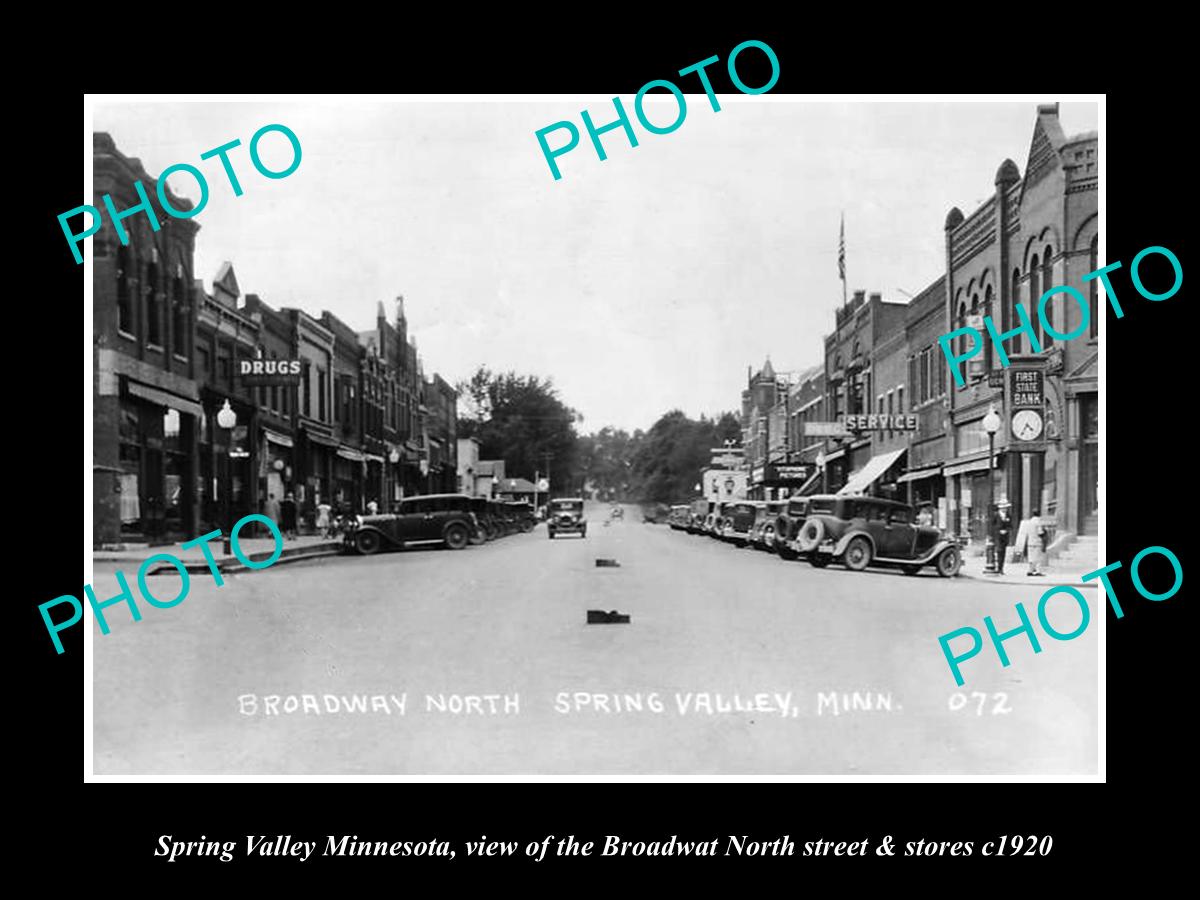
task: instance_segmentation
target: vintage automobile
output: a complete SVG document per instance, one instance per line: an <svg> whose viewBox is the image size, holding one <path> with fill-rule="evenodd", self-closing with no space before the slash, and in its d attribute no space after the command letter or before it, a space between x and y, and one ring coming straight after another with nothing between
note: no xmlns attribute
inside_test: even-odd
<svg viewBox="0 0 1200 900"><path fill-rule="evenodd" d="M915 511L906 504L883 499L851 496L818 495L809 499L807 516L795 543L799 552L808 554L809 563L821 568L838 559L848 570L861 571L872 565L900 567L905 574L914 575L925 565L932 565L941 577L956 576L961 566L961 549L956 541L946 538L939 529L915 524Z"/></svg>
<svg viewBox="0 0 1200 900"><path fill-rule="evenodd" d="M482 497L471 498L470 508L476 519L477 527L471 538L471 542L477 544L496 539L498 531L493 521L493 515L490 501Z"/></svg>
<svg viewBox="0 0 1200 900"><path fill-rule="evenodd" d="M756 549L768 551L773 551L777 518L787 506L787 502L780 500L768 501L756 510L755 520L751 527L749 535L749 544Z"/></svg>
<svg viewBox="0 0 1200 900"><path fill-rule="evenodd" d="M384 547L403 548L414 545L441 543L450 549L458 550L466 547L479 532L480 526L473 509L474 498L461 494L416 495L402 500L396 505L396 513L359 516L355 518L345 537L345 543L362 554L374 554Z"/></svg>
<svg viewBox="0 0 1200 900"><path fill-rule="evenodd" d="M624 515L624 509L619 505L614 504L611 508L610 513L610 517L613 519L623 519ZM655 521L655 519L651 517L650 521ZM645 513L642 514L645 518Z"/></svg>
<svg viewBox="0 0 1200 900"><path fill-rule="evenodd" d="M586 537L587 523L584 514L584 500L580 498L562 498L550 500L547 519L549 538L553 540L558 534L569 533L578 534L582 537Z"/></svg>
<svg viewBox="0 0 1200 900"><path fill-rule="evenodd" d="M765 502L744 500L723 505L723 512L719 535L721 539L732 543L740 547L744 547L748 544L750 530L760 509L765 508Z"/></svg>
<svg viewBox="0 0 1200 900"><path fill-rule="evenodd" d="M530 532L536 527L537 521L531 504L525 501L507 501L507 505L514 532Z"/></svg>
<svg viewBox="0 0 1200 900"><path fill-rule="evenodd" d="M703 533L703 526L715 503L711 501L701 499L694 501L690 504L690 512L686 529L691 534L696 534Z"/></svg>
<svg viewBox="0 0 1200 900"><path fill-rule="evenodd" d="M801 554L795 544L807 516L809 497L794 497L788 500L784 508L775 519L774 549L781 558L788 560L795 560Z"/></svg>
<svg viewBox="0 0 1200 900"><path fill-rule="evenodd" d="M705 518L701 529L702 533L715 538L719 537L724 526L724 520L728 511L732 504L726 501L713 503L710 511Z"/></svg>
<svg viewBox="0 0 1200 900"><path fill-rule="evenodd" d="M691 509L690 505L686 504L677 504L672 506L667 520L670 527L675 530L686 530L689 524Z"/></svg>

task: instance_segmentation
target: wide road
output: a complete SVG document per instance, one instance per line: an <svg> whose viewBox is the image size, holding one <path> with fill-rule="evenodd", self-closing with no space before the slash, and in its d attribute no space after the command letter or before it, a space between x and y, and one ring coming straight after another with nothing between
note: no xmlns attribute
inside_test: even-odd
<svg viewBox="0 0 1200 900"><path fill-rule="evenodd" d="M1087 589L1094 621L1079 639L1060 643L1038 632L1043 651L1036 656L1024 635L1006 642L1012 665L1003 669L991 647L964 665L965 687L957 688L937 643L938 635L992 616L1001 632L1019 624L1013 604L1023 600L1033 619L1044 584L1017 587L881 571L824 570L643 522L631 507L625 521L603 526L604 505L591 504L588 537L548 540L544 524L533 532L458 551L424 550L319 560L228 576L223 588L196 574L189 598L170 610L142 605L144 620L133 624L122 606L110 608L111 634L94 629L94 745L96 774L899 774L968 775L1096 772L1097 593ZM1064 633L1080 621L1070 599L1057 598L1050 619ZM112 564L97 567L94 584L101 598L117 593ZM585 624L588 609L627 612L629 624ZM150 577L150 587L168 599L176 593L178 578ZM617 567L596 567L597 558L617 560Z"/></svg>

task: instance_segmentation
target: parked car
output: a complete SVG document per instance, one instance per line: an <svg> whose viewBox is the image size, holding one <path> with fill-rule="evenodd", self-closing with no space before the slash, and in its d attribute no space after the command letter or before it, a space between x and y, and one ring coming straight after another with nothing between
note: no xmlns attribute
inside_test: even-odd
<svg viewBox="0 0 1200 900"><path fill-rule="evenodd" d="M526 501L511 501L506 504L508 506L511 519L515 531L524 532L530 532L536 527L537 521L531 504Z"/></svg>
<svg viewBox="0 0 1200 900"><path fill-rule="evenodd" d="M942 578L957 575L961 565L961 549L956 541L946 538L938 528L915 524L915 511L906 504L878 498L820 495L810 498L806 519L800 530L795 546L818 568L837 560L850 570L861 571L871 565L900 567L906 574L915 575L925 565L932 565Z"/></svg>
<svg viewBox="0 0 1200 900"><path fill-rule="evenodd" d="M671 507L668 519L668 525L675 530L687 530L690 521L691 507L687 504L678 504Z"/></svg>
<svg viewBox="0 0 1200 900"><path fill-rule="evenodd" d="M773 551L774 547L776 521L778 517L787 506L787 501L768 501L756 509L755 521L751 526L749 537L749 544L756 549L769 551Z"/></svg>
<svg viewBox="0 0 1200 900"><path fill-rule="evenodd" d="M750 529L760 508L765 508L765 502L745 500L723 504L723 511L719 537L740 547L744 547L748 543Z"/></svg>
<svg viewBox="0 0 1200 900"><path fill-rule="evenodd" d="M484 497L473 497L471 501L470 508L475 517L477 526L476 530L470 541L477 544L492 540L498 535L492 520L491 503Z"/></svg>
<svg viewBox="0 0 1200 900"><path fill-rule="evenodd" d="M692 534L698 534L703 532L703 526L707 517L711 513L714 503L711 501L701 499L692 502L690 506L690 513L686 530Z"/></svg>
<svg viewBox="0 0 1200 900"><path fill-rule="evenodd" d="M784 508L775 519L773 550L782 558L788 560L795 560L801 554L796 545L801 528L806 520L810 497L794 497L788 500Z"/></svg>
<svg viewBox="0 0 1200 900"><path fill-rule="evenodd" d="M548 524L549 538L553 539L557 534L570 533L578 534L582 537L586 537L587 523L584 514L584 500L580 498L563 498L550 501L548 513Z"/></svg>
<svg viewBox="0 0 1200 900"><path fill-rule="evenodd" d="M373 554L384 548L402 548L414 545L441 543L450 549L458 550L467 546L479 531L480 526L473 509L475 498L460 494L418 495L403 499L396 505L396 513L358 516L344 538L347 544L362 554Z"/></svg>

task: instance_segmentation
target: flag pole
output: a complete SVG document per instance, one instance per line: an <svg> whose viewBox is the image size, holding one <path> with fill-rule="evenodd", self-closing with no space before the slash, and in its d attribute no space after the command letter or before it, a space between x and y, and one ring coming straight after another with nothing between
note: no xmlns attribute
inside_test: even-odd
<svg viewBox="0 0 1200 900"><path fill-rule="evenodd" d="M841 223L839 237L839 254L838 258L839 268L839 272L843 287L843 307L847 306L847 287L845 273L845 251L844 228L844 210L841 217Z"/></svg>

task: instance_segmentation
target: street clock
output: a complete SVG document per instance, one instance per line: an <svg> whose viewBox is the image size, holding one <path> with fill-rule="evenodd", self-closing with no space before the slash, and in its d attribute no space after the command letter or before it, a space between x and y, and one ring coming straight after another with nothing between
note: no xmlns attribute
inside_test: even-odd
<svg viewBox="0 0 1200 900"><path fill-rule="evenodd" d="M1022 441L1035 441L1041 436L1044 426L1042 413L1034 409L1022 409L1014 412L1011 419L1011 431L1016 439Z"/></svg>

